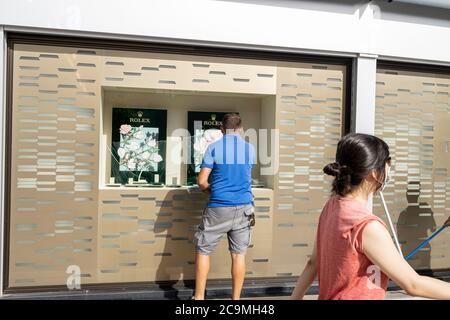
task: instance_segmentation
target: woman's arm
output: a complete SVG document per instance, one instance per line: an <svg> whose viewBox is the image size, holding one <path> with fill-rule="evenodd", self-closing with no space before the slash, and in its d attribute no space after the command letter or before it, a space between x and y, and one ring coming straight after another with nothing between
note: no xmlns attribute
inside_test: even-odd
<svg viewBox="0 0 450 320"><path fill-rule="evenodd" d="M362 236L362 250L369 260L379 267L386 275L396 283L410 295L415 296L419 296L434 299L450 299L450 284L430 277L422 276L418 275L415 271L406 261L397 250L387 229L378 222L375 221L370 223L364 228Z"/></svg>
<svg viewBox="0 0 450 320"><path fill-rule="evenodd" d="M293 300L301 300L313 282L317 274L317 245L315 242L314 246L313 251L310 258L307 263L302 273L299 277L295 288L290 298Z"/></svg>

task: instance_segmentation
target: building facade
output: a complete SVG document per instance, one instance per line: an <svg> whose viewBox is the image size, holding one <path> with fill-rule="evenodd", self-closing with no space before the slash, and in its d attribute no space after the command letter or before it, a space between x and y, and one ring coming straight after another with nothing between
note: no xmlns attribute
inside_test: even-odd
<svg viewBox="0 0 450 320"><path fill-rule="evenodd" d="M426 5L380 1L153 1L143 2L134 0L124 3L101 1L19 1L0 3L2 132L1 187L1 289L3 294L36 291L68 290L81 281L81 288L102 288L156 284L170 285L194 280L194 235L207 198L193 187L203 142L207 142L225 112L239 112L247 129L253 129L258 147L265 138L267 150L260 146L259 161L253 172L256 217L257 221L247 257L247 279L287 282L299 274L311 252L320 211L329 194L329 179L321 172L324 165L334 160L336 142L347 132L371 133L384 138L392 151L394 181L384 192L404 253L412 250L446 220L450 213L450 8L438 1ZM445 231L410 262L420 271L445 271L450 269L450 231ZM222 241L212 260L210 278L217 282L230 276L226 243ZM377 195L370 204L374 214L386 218Z"/></svg>

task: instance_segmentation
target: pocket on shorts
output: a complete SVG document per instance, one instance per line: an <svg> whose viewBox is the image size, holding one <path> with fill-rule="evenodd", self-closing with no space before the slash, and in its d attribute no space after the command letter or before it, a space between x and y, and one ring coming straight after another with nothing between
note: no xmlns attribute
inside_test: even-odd
<svg viewBox="0 0 450 320"><path fill-rule="evenodd" d="M204 230L197 229L199 230L194 234L194 238L193 242L198 246L202 246L205 242L204 238Z"/></svg>
<svg viewBox="0 0 450 320"><path fill-rule="evenodd" d="M204 223L204 218L205 210L202 215L202 218L200 223L197 228L197 230L194 235L193 243L197 245L202 245L204 242L204 232L205 228Z"/></svg>
<svg viewBox="0 0 450 320"><path fill-rule="evenodd" d="M253 227L255 224L255 215L254 213L255 211L253 206L250 207L245 209L244 210L244 217L246 217L247 221L249 227Z"/></svg>
<svg viewBox="0 0 450 320"><path fill-rule="evenodd" d="M214 208L206 207L208 208L205 208L202 218L202 222L204 226L205 229L209 229L212 226L216 225L221 221L220 216L216 209Z"/></svg>
<svg viewBox="0 0 450 320"><path fill-rule="evenodd" d="M252 206L244 210L244 213L246 216L250 216L254 214L254 207Z"/></svg>
<svg viewBox="0 0 450 320"><path fill-rule="evenodd" d="M247 248L251 245L252 237L252 230L250 227L248 240L247 247Z"/></svg>

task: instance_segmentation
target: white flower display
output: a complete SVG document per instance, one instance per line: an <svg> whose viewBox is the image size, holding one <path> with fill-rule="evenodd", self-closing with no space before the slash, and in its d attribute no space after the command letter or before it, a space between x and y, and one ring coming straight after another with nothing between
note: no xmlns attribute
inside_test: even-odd
<svg viewBox="0 0 450 320"><path fill-rule="evenodd" d="M134 138L138 140L142 140L144 139L143 126L141 126L136 132L135 134L134 132Z"/></svg>
<svg viewBox="0 0 450 320"><path fill-rule="evenodd" d="M151 155L150 152L146 151L143 153L142 152L141 159L142 159L146 160L150 158Z"/></svg>
<svg viewBox="0 0 450 320"><path fill-rule="evenodd" d="M158 143L157 142L158 128L146 127L141 126L139 127L132 127L126 123L120 126L120 145L117 151L117 153L120 159L120 171L157 171L159 162L163 161L163 159L159 153Z"/></svg>
<svg viewBox="0 0 450 320"><path fill-rule="evenodd" d="M119 148L117 152L120 158L124 158L125 154L126 154L126 150L123 148Z"/></svg>
<svg viewBox="0 0 450 320"><path fill-rule="evenodd" d="M135 159L130 159L127 163L127 165L129 170L134 170L135 166L136 168L136 163Z"/></svg>
<svg viewBox="0 0 450 320"><path fill-rule="evenodd" d="M223 136L222 132L218 129L209 129L205 130L196 130L195 134L194 151L194 156L195 172L200 172L200 166L202 162L204 154L208 146L218 140Z"/></svg>
<svg viewBox="0 0 450 320"><path fill-rule="evenodd" d="M148 147L152 148L156 147L156 141L154 140L148 140L147 145Z"/></svg>
<svg viewBox="0 0 450 320"><path fill-rule="evenodd" d="M157 163L162 161L162 157L158 154L152 154L151 156L151 160L155 162L157 162Z"/></svg>
<svg viewBox="0 0 450 320"><path fill-rule="evenodd" d="M128 149L131 150L135 151L139 149L140 147L139 143L135 142L131 142L128 146Z"/></svg>

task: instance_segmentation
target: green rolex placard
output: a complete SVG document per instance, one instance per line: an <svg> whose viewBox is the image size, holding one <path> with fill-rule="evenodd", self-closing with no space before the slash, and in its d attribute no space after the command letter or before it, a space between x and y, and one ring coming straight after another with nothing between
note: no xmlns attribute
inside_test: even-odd
<svg viewBox="0 0 450 320"><path fill-rule="evenodd" d="M202 112L190 111L188 114L188 129L190 133L192 141L191 144L191 163L188 167L187 172L187 184L190 185L196 184L197 175L198 175L205 151L208 146L222 137L220 129L224 115L230 112Z"/></svg>
<svg viewBox="0 0 450 320"><path fill-rule="evenodd" d="M135 182L145 182L151 184L165 184L165 157L167 111L163 110L128 108L113 108L112 117L112 142L111 177L114 177L115 183L126 184L130 183L131 179Z"/></svg>

